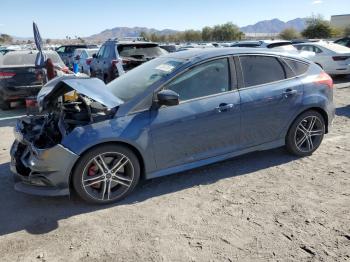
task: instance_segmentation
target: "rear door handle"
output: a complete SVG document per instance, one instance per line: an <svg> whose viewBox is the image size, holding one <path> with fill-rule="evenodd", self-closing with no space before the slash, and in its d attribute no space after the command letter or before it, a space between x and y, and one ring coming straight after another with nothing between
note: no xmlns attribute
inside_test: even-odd
<svg viewBox="0 0 350 262"><path fill-rule="evenodd" d="M234 104L229 104L223 103L221 104L217 107L215 108L217 112L226 112L234 108Z"/></svg>
<svg viewBox="0 0 350 262"><path fill-rule="evenodd" d="M293 89L286 89L283 93L284 97L287 98L290 96L296 95L298 92L297 90Z"/></svg>

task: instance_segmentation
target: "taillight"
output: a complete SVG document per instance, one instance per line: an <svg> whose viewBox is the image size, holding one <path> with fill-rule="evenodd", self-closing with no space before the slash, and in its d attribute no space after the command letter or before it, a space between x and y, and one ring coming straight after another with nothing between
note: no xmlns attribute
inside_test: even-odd
<svg viewBox="0 0 350 262"><path fill-rule="evenodd" d="M333 79L325 72L321 72L320 75L318 75L314 81L314 82L318 84L322 84L326 85L330 88L333 88Z"/></svg>
<svg viewBox="0 0 350 262"><path fill-rule="evenodd" d="M87 65L90 65L92 61L91 57L90 59L87 59L86 62Z"/></svg>
<svg viewBox="0 0 350 262"><path fill-rule="evenodd" d="M348 59L349 57L350 59L350 56L334 56L332 57L334 61L343 61Z"/></svg>
<svg viewBox="0 0 350 262"><path fill-rule="evenodd" d="M122 61L123 66L124 65L129 65L127 64L131 63L131 61L124 58Z"/></svg>
<svg viewBox="0 0 350 262"><path fill-rule="evenodd" d="M116 68L116 65L120 62L117 60L113 60L111 61L112 67L112 68Z"/></svg>
<svg viewBox="0 0 350 262"><path fill-rule="evenodd" d="M63 73L68 74L70 73L70 71L68 67L64 67L61 69Z"/></svg>
<svg viewBox="0 0 350 262"><path fill-rule="evenodd" d="M43 72L39 70L37 70L35 74L36 78L37 81L42 82L43 80Z"/></svg>
<svg viewBox="0 0 350 262"><path fill-rule="evenodd" d="M0 72L0 79L8 79L13 77L17 74L10 72Z"/></svg>

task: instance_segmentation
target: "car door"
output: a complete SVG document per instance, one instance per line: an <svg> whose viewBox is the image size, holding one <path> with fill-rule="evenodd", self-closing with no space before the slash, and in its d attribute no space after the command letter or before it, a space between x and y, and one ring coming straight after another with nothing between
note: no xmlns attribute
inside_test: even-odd
<svg viewBox="0 0 350 262"><path fill-rule="evenodd" d="M279 139L285 139L280 137L282 131L290 121L302 104L303 84L294 74L288 66L279 58L274 56L256 55L240 55L239 59L241 67L242 77L242 85L239 91L241 99L241 111L242 123L241 143L244 148L275 141Z"/></svg>
<svg viewBox="0 0 350 262"><path fill-rule="evenodd" d="M79 68L80 72L84 73L86 70L86 61L88 57L87 51L86 50L82 50L80 54L80 59L78 60L79 62Z"/></svg>
<svg viewBox="0 0 350 262"><path fill-rule="evenodd" d="M104 78L103 78L106 82L109 79L111 63L111 58L112 46L113 45L109 44L105 46L105 49L103 53L101 61L102 63L102 69Z"/></svg>
<svg viewBox="0 0 350 262"><path fill-rule="evenodd" d="M234 66L233 61L226 58L220 58L197 65L182 74L165 86L165 89L169 89L174 91L179 94L180 101L179 105L167 107L163 106L157 110L152 110L151 124L150 128L155 157L158 169L178 166L187 163L220 155L237 150L240 144L240 99L239 94L236 88L236 79L234 71Z"/></svg>
<svg viewBox="0 0 350 262"><path fill-rule="evenodd" d="M102 61L103 54L105 49L105 45L103 45L99 50L96 56L97 57L93 59L92 63L91 68L94 74L97 78L103 79Z"/></svg>

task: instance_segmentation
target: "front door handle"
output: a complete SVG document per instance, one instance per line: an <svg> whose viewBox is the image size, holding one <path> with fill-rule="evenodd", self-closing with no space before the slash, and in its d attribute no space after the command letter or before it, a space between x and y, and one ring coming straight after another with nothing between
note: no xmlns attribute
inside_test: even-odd
<svg viewBox="0 0 350 262"><path fill-rule="evenodd" d="M297 90L293 89L286 89L283 93L284 97L287 98L291 96L295 95L299 92Z"/></svg>
<svg viewBox="0 0 350 262"><path fill-rule="evenodd" d="M229 104L223 103L221 104L217 107L215 108L217 112L226 112L234 108L234 104Z"/></svg>

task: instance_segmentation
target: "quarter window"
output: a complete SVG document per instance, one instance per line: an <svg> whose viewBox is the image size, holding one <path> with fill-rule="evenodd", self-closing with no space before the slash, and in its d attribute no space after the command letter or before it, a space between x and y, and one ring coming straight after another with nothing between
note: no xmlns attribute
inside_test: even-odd
<svg viewBox="0 0 350 262"><path fill-rule="evenodd" d="M174 92L178 93L181 101L202 97L210 95L222 93L230 90L230 78L228 61L227 57L209 62L199 65L191 69L187 72L183 74L168 85L167 89L173 90Z"/></svg>
<svg viewBox="0 0 350 262"><path fill-rule="evenodd" d="M102 46L98 52L97 57L98 58L102 58L102 56L106 47L105 45L103 46Z"/></svg>
<svg viewBox="0 0 350 262"><path fill-rule="evenodd" d="M288 59L284 59L285 61L295 73L297 75L301 75L305 73L308 69L308 64L294 60Z"/></svg>
<svg viewBox="0 0 350 262"><path fill-rule="evenodd" d="M245 86L247 87L264 84L277 81L282 80L287 78L286 72L280 61L276 57L262 56L257 56L251 55L253 56L240 56L240 60L242 68Z"/></svg>

